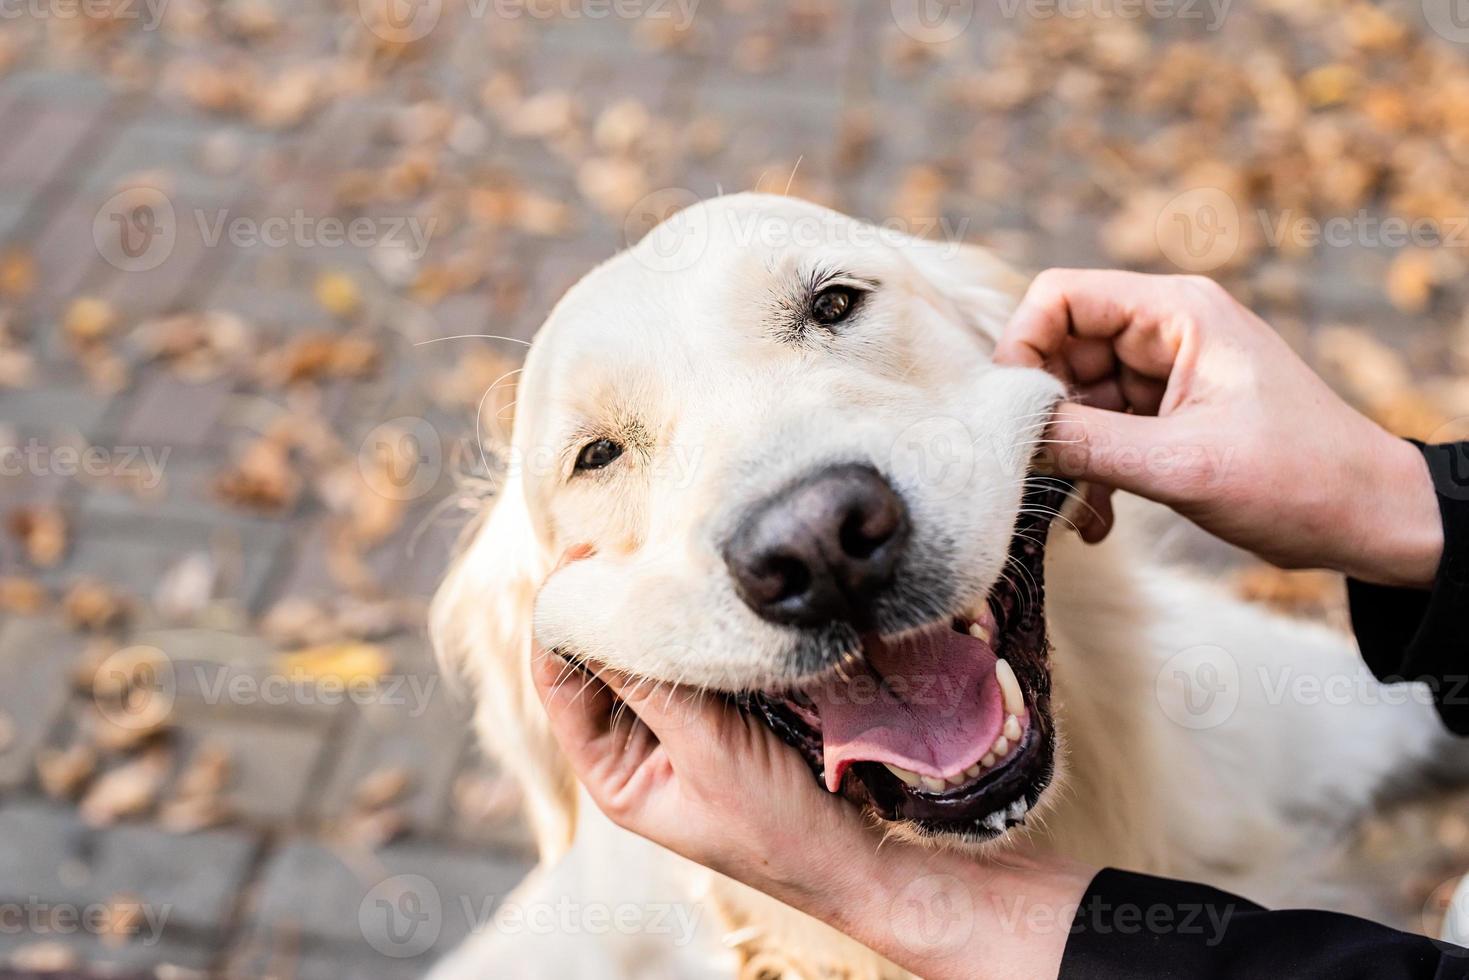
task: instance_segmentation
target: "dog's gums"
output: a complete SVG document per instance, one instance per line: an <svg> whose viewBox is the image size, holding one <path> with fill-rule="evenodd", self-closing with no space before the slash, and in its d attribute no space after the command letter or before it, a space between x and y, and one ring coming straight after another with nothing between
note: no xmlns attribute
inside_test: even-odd
<svg viewBox="0 0 1469 980"><path fill-rule="evenodd" d="M976 841L993 837L1023 820L1053 777L1054 738L1050 707L1049 650L1045 632L1043 563L1045 534L1066 487L1053 479L1030 478L1010 546L1011 575L1003 576L976 606L952 620L895 636L866 635L861 652L795 688L742 695L740 704L762 717L781 738L801 752L822 785L892 821L905 821L925 833L958 835Z"/></svg>

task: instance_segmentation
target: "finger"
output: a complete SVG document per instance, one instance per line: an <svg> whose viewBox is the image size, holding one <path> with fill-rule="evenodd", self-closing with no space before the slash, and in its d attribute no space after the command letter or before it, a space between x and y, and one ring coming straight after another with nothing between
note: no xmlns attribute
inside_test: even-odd
<svg viewBox="0 0 1469 980"><path fill-rule="evenodd" d="M1114 377L1079 387L1073 392L1079 403L1100 409L1118 412L1127 410L1127 402L1120 385L1118 377Z"/></svg>
<svg viewBox="0 0 1469 980"><path fill-rule="evenodd" d="M537 649L532 652L531 673L537 692L546 708L553 732L577 772L584 775L605 760L609 747L607 738L613 727L613 716L619 704L611 689L591 672L570 663L554 653Z"/></svg>
<svg viewBox="0 0 1469 980"><path fill-rule="evenodd" d="M1112 376L1117 371L1117 360L1112 344L1106 340L1089 338L1073 338L1063 346L1062 355L1070 367L1072 376L1078 385L1090 384Z"/></svg>
<svg viewBox="0 0 1469 980"><path fill-rule="evenodd" d="M1053 442L1056 475L1093 482L1160 500L1166 497L1167 487L1161 485L1162 478L1141 463L1153 449L1168 446L1170 420L1099 409L1075 403L1063 403L1055 412L1046 437Z"/></svg>
<svg viewBox="0 0 1469 980"><path fill-rule="evenodd" d="M1086 522L1080 526L1081 534L1084 541L1094 544L1098 543L1107 537L1114 523L1114 513L1112 505L1113 489L1100 483L1089 483L1087 487L1083 503L1087 516Z"/></svg>
<svg viewBox="0 0 1469 980"><path fill-rule="evenodd" d="M628 705L656 736L662 739L694 728L710 734L723 720L730 707L716 695L604 668L597 673L617 697Z"/></svg>
<svg viewBox="0 0 1469 980"><path fill-rule="evenodd" d="M1035 278L1005 330L995 356L997 363L1039 367L1056 357L1069 337L1112 341L1119 359L1137 370L1154 377L1167 377L1179 347L1179 321L1176 315L1181 306L1196 302L1197 297L1185 291L1177 278L1106 270L1048 270Z"/></svg>
<svg viewBox="0 0 1469 980"><path fill-rule="evenodd" d="M1118 384L1126 406L1139 415L1157 415L1165 395L1168 383L1140 373L1124 364L1118 370Z"/></svg>
<svg viewBox="0 0 1469 980"><path fill-rule="evenodd" d="M551 724L551 731L578 777L599 800L604 793L604 783L619 783L618 775L634 769L658 744L644 739L632 740L629 724L624 720L618 733L618 710L626 711L605 683L588 670L574 666L551 652L534 649L530 663L530 673Z"/></svg>

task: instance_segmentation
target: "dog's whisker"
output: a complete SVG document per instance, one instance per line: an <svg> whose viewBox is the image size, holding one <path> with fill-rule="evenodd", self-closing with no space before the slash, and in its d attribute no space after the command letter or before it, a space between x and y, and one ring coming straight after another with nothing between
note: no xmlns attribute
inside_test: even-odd
<svg viewBox="0 0 1469 980"><path fill-rule="evenodd" d="M412 346L419 346L453 340L474 339L500 340L520 344L528 348L531 346L531 342L518 338L501 335L483 334L463 334L434 338L416 342Z"/></svg>

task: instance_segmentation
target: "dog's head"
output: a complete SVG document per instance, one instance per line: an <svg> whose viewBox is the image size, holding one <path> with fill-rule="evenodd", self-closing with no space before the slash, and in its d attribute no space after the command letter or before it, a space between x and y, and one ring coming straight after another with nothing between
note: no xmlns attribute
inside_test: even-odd
<svg viewBox="0 0 1469 980"><path fill-rule="evenodd" d="M527 784L543 848L554 849L569 834L574 792L541 717L528 677L529 642L633 673L728 694L803 753L825 787L921 832L988 840L1022 819L1051 781L1055 740L1042 603L1042 549L1059 493L1029 467L1061 384L1041 371L994 366L990 352L1023 282L978 248L921 241L788 198L736 194L691 207L581 280L556 306L531 349L520 381L508 476L497 503L435 601L434 628L441 649L477 677L480 732Z"/></svg>

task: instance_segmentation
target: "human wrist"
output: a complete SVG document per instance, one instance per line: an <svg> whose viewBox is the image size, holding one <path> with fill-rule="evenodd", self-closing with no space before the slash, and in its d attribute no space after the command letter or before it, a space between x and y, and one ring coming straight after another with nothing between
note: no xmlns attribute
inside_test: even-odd
<svg viewBox="0 0 1469 980"><path fill-rule="evenodd" d="M890 846L859 875L850 876L816 908L805 909L905 969L928 980L984 980L989 977L1049 979L1057 975L1075 913L1096 869L1059 858L1011 851L998 863L918 846Z"/></svg>
<svg viewBox="0 0 1469 980"><path fill-rule="evenodd" d="M1380 585L1410 588L1430 588L1441 560L1444 543L1441 512L1431 474L1419 448L1380 429L1380 436L1360 458L1366 466L1358 478L1360 493L1351 494L1344 525L1354 531L1343 539L1358 546L1337 563L1340 570L1358 580Z"/></svg>

